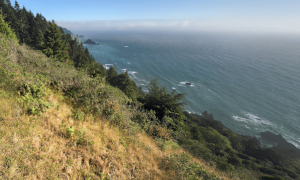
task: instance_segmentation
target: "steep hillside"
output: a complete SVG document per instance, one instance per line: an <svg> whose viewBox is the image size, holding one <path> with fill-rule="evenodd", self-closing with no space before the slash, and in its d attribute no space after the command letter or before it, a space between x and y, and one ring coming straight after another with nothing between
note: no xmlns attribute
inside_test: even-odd
<svg viewBox="0 0 300 180"><path fill-rule="evenodd" d="M270 148L261 148L259 141L255 138L238 135L213 118L212 114L204 112L200 115L190 114L183 111L183 103L184 94L179 94L174 91L169 93L165 87L161 87L157 79L153 79L149 84L147 93L143 92L129 77L127 72L118 74L114 67L107 70L89 53L88 49L80 45L59 29L54 21L48 22L38 13L36 17L24 8L20 10L0 1L0 8L6 7L5 12L18 15L26 15L32 24L23 32L17 29L24 27L17 23L23 21L22 16L14 20L8 18L14 30L5 22L0 9L0 177L4 179L115 179L294 179L300 179L299 157ZM36 36L35 32L39 32L39 37L32 41ZM40 27L34 25L40 23Z"/></svg>
<svg viewBox="0 0 300 180"><path fill-rule="evenodd" d="M160 138L154 139L136 123L132 120L134 116L152 116L147 112L138 111L138 106L127 106L130 101L125 94L118 89L106 84L104 79L100 79L97 83L84 72L78 71L72 66L47 57L40 52L36 51L25 45L19 45L15 42L0 34L0 60L0 139L1 143L0 150L0 176L4 179L42 179L46 178L57 179L182 179L190 177L209 179L230 179L229 175L207 165L200 159L194 158L177 144L171 140L167 131L154 124L148 128L156 132ZM92 92L98 91L98 100L93 103L99 107L99 113L92 113L91 107L86 106L86 101L93 101L93 97L87 98ZM71 89L85 89L74 98L70 98Z"/></svg>

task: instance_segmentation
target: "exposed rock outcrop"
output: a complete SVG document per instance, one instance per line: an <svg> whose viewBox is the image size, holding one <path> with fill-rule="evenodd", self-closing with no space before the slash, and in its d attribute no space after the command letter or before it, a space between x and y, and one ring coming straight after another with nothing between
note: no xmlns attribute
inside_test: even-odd
<svg viewBox="0 0 300 180"><path fill-rule="evenodd" d="M91 44L98 45L100 44L93 41L90 39L87 40L83 43L86 44Z"/></svg>

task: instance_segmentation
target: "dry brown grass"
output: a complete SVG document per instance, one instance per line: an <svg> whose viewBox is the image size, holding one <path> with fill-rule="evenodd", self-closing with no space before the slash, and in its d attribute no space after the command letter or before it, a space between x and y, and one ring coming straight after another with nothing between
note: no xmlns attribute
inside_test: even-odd
<svg viewBox="0 0 300 180"><path fill-rule="evenodd" d="M156 141L145 133L141 131L132 136L132 134L110 124L108 120L104 119L95 118L88 114L82 121L72 119L72 104L62 101L60 93L52 93L48 99L54 104L60 104L58 109L56 105L38 116L28 115L24 115L21 109L17 106L16 97L3 93L0 98L0 110L1 114L0 129L1 134L0 139L1 143L0 150L0 176L4 179L89 179L134 179L172 179L177 178L168 176L165 170L167 168L161 166L161 162L172 154L183 152L182 148L176 149L170 148L162 149ZM86 139L84 143L80 144L75 144L76 137L72 138L67 138L65 129L70 126L74 126L75 130L85 129L86 135ZM202 165L210 172L216 173L220 178L227 179L227 175L217 171L212 167L207 165L202 161L198 159L192 159ZM89 146L86 142L92 142ZM64 128L61 126L65 124Z"/></svg>

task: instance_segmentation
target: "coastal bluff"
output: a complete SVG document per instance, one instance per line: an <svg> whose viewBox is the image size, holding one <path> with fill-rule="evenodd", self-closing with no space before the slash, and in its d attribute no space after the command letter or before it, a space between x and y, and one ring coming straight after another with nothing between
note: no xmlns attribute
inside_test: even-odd
<svg viewBox="0 0 300 180"><path fill-rule="evenodd" d="M279 134L277 135L269 131L265 131L267 132L261 132L260 134L262 138L268 141L277 143L278 145L274 147L270 148L272 149L279 153L284 154L290 156L296 157L300 157L300 149L299 149L293 145L293 144L286 141L281 134Z"/></svg>
<svg viewBox="0 0 300 180"><path fill-rule="evenodd" d="M97 43L90 39L86 40L83 44L90 44L99 45L99 43Z"/></svg>

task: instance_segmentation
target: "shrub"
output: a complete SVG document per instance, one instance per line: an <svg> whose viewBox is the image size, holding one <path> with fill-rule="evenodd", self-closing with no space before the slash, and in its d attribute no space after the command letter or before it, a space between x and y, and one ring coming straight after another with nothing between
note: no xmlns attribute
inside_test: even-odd
<svg viewBox="0 0 300 180"><path fill-rule="evenodd" d="M43 99L45 98L42 97L46 97L48 96L46 86L41 82L37 80L35 82L31 82L25 83L20 85L18 89L18 94L22 96L21 98L18 98L18 101L27 107L27 112L30 114L38 114L41 112L46 112L44 111L52 106L52 104L48 101Z"/></svg>
<svg viewBox="0 0 300 180"><path fill-rule="evenodd" d="M277 176L263 175L260 177L260 180L285 180L281 177Z"/></svg>
<svg viewBox="0 0 300 180"><path fill-rule="evenodd" d="M73 111L72 109L72 118L76 120L82 120L84 118L85 114L85 113L77 109L78 110Z"/></svg>
<svg viewBox="0 0 300 180"><path fill-rule="evenodd" d="M151 127L150 125L149 131L148 133L153 136L156 137L160 138L167 141L171 139L171 134L169 130L162 127L158 125L152 125Z"/></svg>
<svg viewBox="0 0 300 180"><path fill-rule="evenodd" d="M207 172L204 168L196 163L190 162L191 160L191 156L186 153L182 153L180 154L175 154L171 156L166 158L166 160L169 164L169 165L175 172L175 177L179 179L200 179L200 177L203 177L205 179L209 179L214 180L218 179L215 174Z"/></svg>
<svg viewBox="0 0 300 180"><path fill-rule="evenodd" d="M227 163L225 159L225 158L218 157L217 160L217 168L223 171L229 172L234 170L234 166L230 164Z"/></svg>
<svg viewBox="0 0 300 180"><path fill-rule="evenodd" d="M219 151L224 151L225 149L230 148L230 143L227 138L222 135L214 129L210 127L202 127L201 126L200 131L205 140L209 143L214 144L213 146L210 146L210 149L216 153L221 152Z"/></svg>
<svg viewBox="0 0 300 180"><path fill-rule="evenodd" d="M69 138L73 137L74 133L74 127L70 126L70 127L66 129L66 134L68 138Z"/></svg>
<svg viewBox="0 0 300 180"><path fill-rule="evenodd" d="M229 163L237 167L239 167L243 164L242 163L241 159L236 156L230 156L227 161Z"/></svg>

